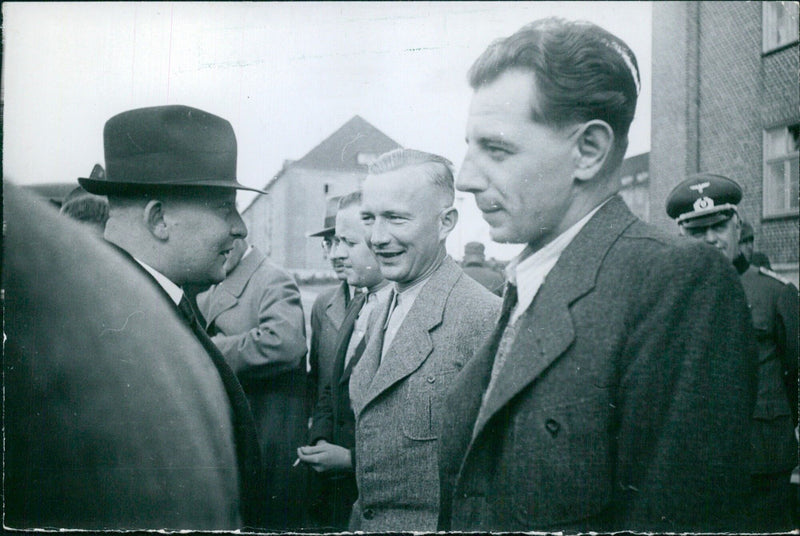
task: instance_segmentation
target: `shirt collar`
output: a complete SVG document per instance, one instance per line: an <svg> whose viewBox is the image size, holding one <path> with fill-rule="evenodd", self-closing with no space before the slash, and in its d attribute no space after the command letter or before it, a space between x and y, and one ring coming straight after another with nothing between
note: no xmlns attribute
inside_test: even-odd
<svg viewBox="0 0 800 536"><path fill-rule="evenodd" d="M159 284L174 302L177 306L179 304L184 294L182 289L168 278L153 268L138 259L134 258L134 260L140 264Z"/></svg>
<svg viewBox="0 0 800 536"><path fill-rule="evenodd" d="M606 200L591 211L552 241L534 253L528 246L514 259L510 262L506 269L506 278L509 283L517 286L518 301L510 319L511 323L515 322L530 305L535 297L549 272L554 267L562 253L591 218L608 200Z"/></svg>

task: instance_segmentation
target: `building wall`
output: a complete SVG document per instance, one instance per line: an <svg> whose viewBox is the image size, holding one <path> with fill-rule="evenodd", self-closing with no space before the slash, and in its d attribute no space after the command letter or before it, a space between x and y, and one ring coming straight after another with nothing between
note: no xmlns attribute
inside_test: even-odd
<svg viewBox="0 0 800 536"><path fill-rule="evenodd" d="M763 129L800 119L800 96L798 92L798 74L800 67L797 44L781 51L762 54L762 7L760 2L655 2L653 9L653 80L652 127L650 165L651 179L650 197L652 222L669 230L675 231L675 223L665 215L664 202L670 190L688 174L700 171L716 172L731 177L743 187L744 197L740 207L743 217L752 223L756 234L756 249L767 253L774 266L793 279L797 279L798 251L798 217L764 218L762 209L763 153Z"/></svg>
<svg viewBox="0 0 800 536"><path fill-rule="evenodd" d="M331 271L330 263L322 256L321 238L309 238L306 234L322 230L327 198L348 193L358 188L361 174L298 168L289 168L269 186L268 195L257 197L242 215L249 232L248 240L262 250L274 263L294 271Z"/></svg>
<svg viewBox="0 0 800 536"><path fill-rule="evenodd" d="M296 269L319 270L330 270L330 263L323 258L319 238L306 238L307 233L320 230L323 225L326 201L329 197L342 195L358 189L360 174L322 170L295 168L291 170L281 179L288 187L285 205L287 212L285 216L288 230L284 236L286 267Z"/></svg>

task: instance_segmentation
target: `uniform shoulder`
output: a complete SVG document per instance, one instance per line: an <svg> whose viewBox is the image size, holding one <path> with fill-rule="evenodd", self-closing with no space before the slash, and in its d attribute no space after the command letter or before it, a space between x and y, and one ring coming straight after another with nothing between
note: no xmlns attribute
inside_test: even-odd
<svg viewBox="0 0 800 536"><path fill-rule="evenodd" d="M758 273L763 276L769 277L779 282L784 285L790 285L791 283L789 280L783 277L771 270L764 267L758 267Z"/></svg>

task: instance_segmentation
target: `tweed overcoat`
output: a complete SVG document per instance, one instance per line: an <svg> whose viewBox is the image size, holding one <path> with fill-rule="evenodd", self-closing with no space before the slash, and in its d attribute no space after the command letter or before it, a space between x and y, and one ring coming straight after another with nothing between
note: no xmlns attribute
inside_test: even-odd
<svg viewBox="0 0 800 536"><path fill-rule="evenodd" d="M750 418L755 398L755 347L743 290L729 261L704 243L668 235L636 219L618 196L605 203L566 248L518 323L518 334L484 408L480 402L488 384L505 313L492 337L456 380L447 402L440 444L441 497L440 530L472 530L683 531L741 530L747 516Z"/></svg>
<svg viewBox="0 0 800 536"><path fill-rule="evenodd" d="M500 299L465 274L448 255L422 288L382 359L383 329L389 304L380 309L370 328L364 353L352 372L350 383L350 395L356 419L356 477L359 494L351 519L350 530L376 531L435 530L439 503L439 489L436 454L445 394L461 369L472 357L491 332L499 311Z"/></svg>
<svg viewBox="0 0 800 536"><path fill-rule="evenodd" d="M269 494L266 508L268 528L299 528L303 521L303 491L305 487L305 471L292 465L298 447L305 442L307 422L305 355L306 351L305 324L299 289L291 275L281 268L269 262L260 250L254 248L223 281L197 297L198 306L207 323L207 330L240 381L250 404L259 438Z"/></svg>

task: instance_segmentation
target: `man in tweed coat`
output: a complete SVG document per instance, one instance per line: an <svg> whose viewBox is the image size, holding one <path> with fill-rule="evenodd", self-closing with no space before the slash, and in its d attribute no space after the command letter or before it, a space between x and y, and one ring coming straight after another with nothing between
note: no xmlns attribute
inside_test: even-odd
<svg viewBox="0 0 800 536"><path fill-rule="evenodd" d="M448 160L418 151L399 149L382 155L372 166L363 186L362 216L383 275L395 284L387 304L376 310L361 359L353 369L350 384L350 395L356 420L355 433L356 478L359 495L351 517L350 529L368 531L435 530L439 500L436 454L444 397L449 386L489 333L499 310L499 299L471 278L445 253L445 239L457 222L457 211L452 206L454 198L453 179Z"/></svg>
<svg viewBox="0 0 800 536"><path fill-rule="evenodd" d="M441 510L439 529L465 531L735 531L744 529L748 488L749 422L755 395L755 356L744 293L729 262L706 245L674 238L637 220L616 193L615 171L624 155L639 86L635 56L623 41L595 25L546 18L490 46L471 68L470 81L475 91L467 120L467 152L456 187L473 193L495 240L528 244L522 254L511 263L500 323L484 348L464 367L448 396L440 443Z"/></svg>

